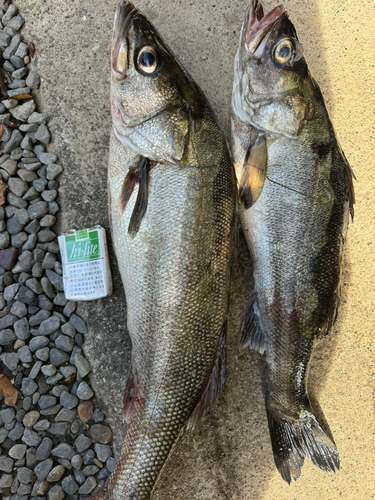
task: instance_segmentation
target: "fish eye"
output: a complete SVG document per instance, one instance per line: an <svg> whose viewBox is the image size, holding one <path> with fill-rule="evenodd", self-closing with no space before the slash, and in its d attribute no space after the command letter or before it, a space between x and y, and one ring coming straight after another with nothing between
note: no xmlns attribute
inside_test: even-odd
<svg viewBox="0 0 375 500"><path fill-rule="evenodd" d="M138 61L138 66L143 73L151 74L155 72L158 66L158 57L156 51L151 47L144 47L139 53L137 63Z"/></svg>
<svg viewBox="0 0 375 500"><path fill-rule="evenodd" d="M291 61L293 57L295 50L294 51L294 46L291 40L287 39L284 39L279 42L274 48L273 53L273 57L275 61L281 64L285 64Z"/></svg>

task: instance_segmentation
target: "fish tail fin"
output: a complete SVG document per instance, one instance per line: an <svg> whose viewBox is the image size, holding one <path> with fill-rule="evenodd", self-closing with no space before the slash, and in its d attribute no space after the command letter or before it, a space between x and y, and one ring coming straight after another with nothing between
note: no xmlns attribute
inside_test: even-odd
<svg viewBox="0 0 375 500"><path fill-rule="evenodd" d="M262 354L266 351L265 341L265 337L262 329L259 323L259 318L257 312L257 303L256 296L254 296L250 305L244 317L240 328L239 337L239 345L240 349L247 347L258 351Z"/></svg>
<svg viewBox="0 0 375 500"><path fill-rule="evenodd" d="M334 443L326 434L312 412L306 409L301 412L298 420L292 419L288 417L275 416L271 411L267 409L268 422L272 445L275 463L278 470L283 479L290 484L291 480L297 480L300 475L305 456L316 466L326 472L339 470L340 462L338 452Z"/></svg>
<svg viewBox="0 0 375 500"><path fill-rule="evenodd" d="M209 380L198 403L194 409L187 424L187 430L193 430L200 419L209 412L221 393L225 383L226 365L226 344L227 322L226 320L223 326L219 342L215 361Z"/></svg>

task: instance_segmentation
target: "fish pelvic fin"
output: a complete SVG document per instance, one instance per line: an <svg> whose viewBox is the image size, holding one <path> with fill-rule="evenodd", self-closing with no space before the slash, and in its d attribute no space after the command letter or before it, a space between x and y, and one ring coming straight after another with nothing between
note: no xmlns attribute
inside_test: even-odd
<svg viewBox="0 0 375 500"><path fill-rule="evenodd" d="M194 409L187 424L187 430L193 430L201 418L208 414L222 392L225 383L226 365L226 345L227 323L226 320L222 327L222 328L215 361L210 378L198 403Z"/></svg>
<svg viewBox="0 0 375 500"><path fill-rule="evenodd" d="M312 411L305 409L300 413L298 421L285 416L276 416L267 408L268 422L275 463L278 470L283 479L290 484L292 480L297 480L300 476L305 456L316 466L326 472L339 470L340 461L337 449L335 443L329 438L320 425Z"/></svg>
<svg viewBox="0 0 375 500"><path fill-rule="evenodd" d="M266 341L264 333L259 323L259 316L257 313L258 310L256 294L255 294L249 307L243 319L242 323L240 327L239 336L239 348L242 349L246 347L259 351L262 355L266 349Z"/></svg>

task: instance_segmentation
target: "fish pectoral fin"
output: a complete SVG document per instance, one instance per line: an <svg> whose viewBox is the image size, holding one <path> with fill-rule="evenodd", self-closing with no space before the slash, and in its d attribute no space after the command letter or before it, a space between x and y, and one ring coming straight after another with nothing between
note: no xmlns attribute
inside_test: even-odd
<svg viewBox="0 0 375 500"><path fill-rule="evenodd" d="M239 186L239 199L243 204L246 209L250 208L256 201L259 197L263 189L267 173L267 150L266 139L264 135L260 135L252 147L244 166Z"/></svg>
<svg viewBox="0 0 375 500"><path fill-rule="evenodd" d="M133 210L129 224L128 229L129 234L133 237L135 237L140 227L143 218L147 210L148 198L148 172L152 162L147 158L143 158L137 167L130 169L125 178L122 188L120 200L122 213L124 212L136 185L139 184L138 195Z"/></svg>
<svg viewBox="0 0 375 500"><path fill-rule="evenodd" d="M283 479L290 484L292 479L297 480L300 475L304 460L306 456L314 465L327 472L338 470L340 465L339 456L335 444L324 431L313 413L307 409L302 410L297 421L287 417L277 416L267 407L267 412L269 428L275 463L278 470Z"/></svg>
<svg viewBox="0 0 375 500"><path fill-rule="evenodd" d="M240 349L247 347L258 351L262 354L266 351L265 336L263 331L259 323L259 317L256 311L258 310L256 294L254 294L253 298L249 307L244 316L242 323L240 327L239 338L239 345Z"/></svg>
<svg viewBox="0 0 375 500"><path fill-rule="evenodd" d="M132 411L133 411L136 395L136 390L132 366L130 363L130 366L124 394L123 403L123 412L122 416L123 422L130 423Z"/></svg>
<svg viewBox="0 0 375 500"><path fill-rule="evenodd" d="M219 341L215 362L208 382L198 403L194 409L187 424L187 430L193 430L198 422L203 417L209 412L221 393L225 383L226 363L226 345L227 321L225 321L222 327L221 334Z"/></svg>

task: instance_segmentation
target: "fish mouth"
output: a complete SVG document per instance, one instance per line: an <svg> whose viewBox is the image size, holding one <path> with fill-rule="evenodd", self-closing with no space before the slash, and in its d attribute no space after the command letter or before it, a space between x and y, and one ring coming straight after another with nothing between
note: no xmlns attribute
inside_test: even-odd
<svg viewBox="0 0 375 500"><path fill-rule="evenodd" d="M112 47L112 68L114 72L123 77L126 73L127 65L127 34L134 16L138 11L131 2L122 1L118 6L115 16L113 32Z"/></svg>
<svg viewBox="0 0 375 500"><path fill-rule="evenodd" d="M261 2L258 0L253 0L250 4L245 22L245 38L246 44L251 52L256 53L261 44L265 46L265 41L272 27L278 19L279 20L284 14L286 12L282 6L278 6L266 15L264 15L264 11Z"/></svg>

